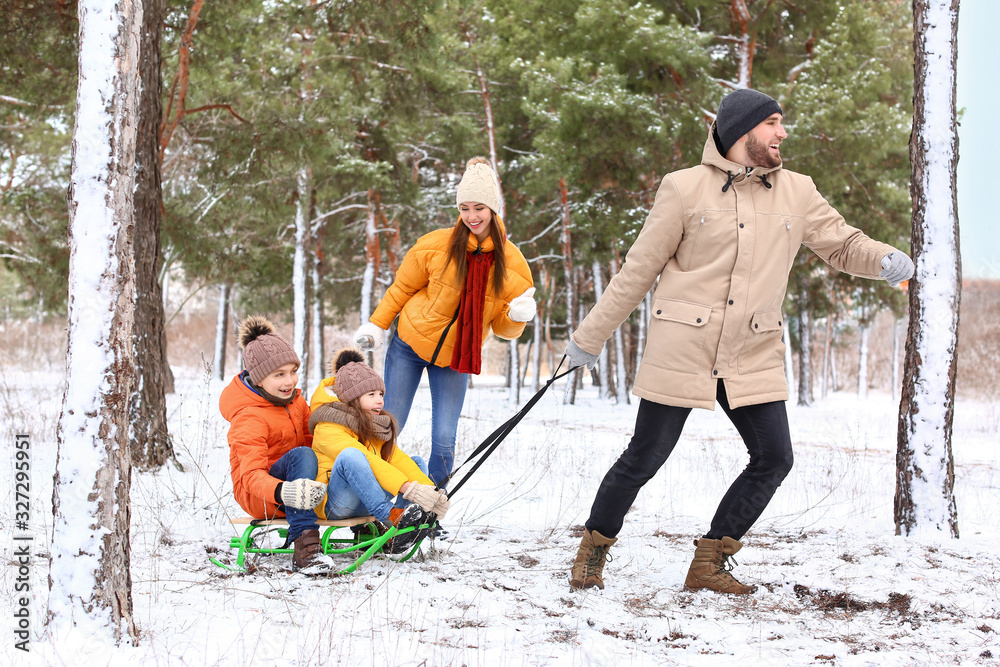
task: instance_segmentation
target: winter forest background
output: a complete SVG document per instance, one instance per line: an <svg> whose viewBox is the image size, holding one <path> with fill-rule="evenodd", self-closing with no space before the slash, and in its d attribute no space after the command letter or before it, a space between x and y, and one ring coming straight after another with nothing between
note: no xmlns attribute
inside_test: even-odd
<svg viewBox="0 0 1000 667"><path fill-rule="evenodd" d="M32 521L39 531L32 598L34 656L48 663L66 660L58 644L102 655L72 630L141 647L104 656L197 662L197 649L171 649L185 632L152 611L136 626L132 594L178 600L159 586L159 569L216 583L190 585L210 604L249 613L239 587L266 597L274 587L287 609L312 608L318 594L279 567L234 581L202 562L229 539L224 426L213 411L221 384L239 369L232 330L244 314L265 313L277 321L304 361L300 385L308 393L326 373L328 358L370 314L412 241L431 229L455 223L454 188L472 154L489 156L501 178L506 228L532 266L540 311L518 343L492 341L465 420L470 442L483 438L551 374L571 331L615 272L642 225L662 174L697 163L719 99L733 88L752 86L778 98L786 114L785 166L808 175L852 225L915 256L918 272L908 291L834 272L808 251L799 252L784 307L794 426L844 409L879 435L888 494L875 534L913 535L898 550L937 549L936 538L958 537L952 435L955 400L969 400L984 425L963 445L996 442L997 343L993 328L1000 292L996 282L961 283L954 199L954 2L714 0L606 1L576 0L466 2L189 0L6 2L0 3L0 278L5 445L14 461L14 434L29 430L36 444ZM597 370L560 386L545 399L561 420L535 414L533 451L574 446L570 423L607 410L614 432L596 442L613 456L631 430L628 388L644 344L648 301L615 333ZM620 643L593 654L587 628L557 628L547 641L576 648L566 664L697 662L684 651L715 640L705 626L676 626L690 600L671 610L647 597L637 618L667 618L662 640L647 627L598 631ZM372 569L337 589L345 604L397 629L411 650L398 664L489 664L489 630L498 631L512 664L547 662L484 621L448 622L466 653L426 652L418 624L394 625L367 591L405 571ZM550 549L516 561L525 571L543 562L553 591L570 556L563 516L581 502L561 497L543 502L545 538L511 516L502 528L480 504L466 514L473 540L538 540ZM260 655L280 664L308 664L339 653L315 637L346 621L289 612L282 643L248 650L241 623L270 633L269 626L228 618L243 658ZM804 642L778 655L836 662L884 651L900 664L922 664L904 639L885 637L829 653L808 643L817 626L781 631L788 600L767 599L761 603L784 611L754 627ZM955 571L986 555L986 587L970 602L971 627L988 640L1000 630L996 556L965 550L949 541ZM447 551L414 565L407 595L428 578L454 600L500 564L449 580ZM606 466L602 455L572 468L547 460L548 484L590 493ZM920 616L886 590L889 612L918 629ZM996 511L996 466L977 489L986 511ZM559 610L535 609L536 621L601 604L596 594ZM685 554L680 532L697 529L682 519L658 530ZM80 312L102 304L112 316L92 332ZM98 480L84 503L69 486L77 478ZM941 632L929 651L940 658L958 641ZM815 541L846 539L823 518ZM234 653L212 647L201 658L226 665ZM780 561L796 574L826 561ZM934 604L934 591L913 592L914 608ZM100 49L124 34L117 60ZM870 532L847 552L875 550ZM513 591L526 584L504 580L485 590ZM978 661L993 660L988 648L960 654ZM726 623L731 610L713 610L710 624ZM636 602L614 600L623 614L636 614ZM194 508L196 529L175 521ZM767 536L779 544L802 524ZM483 629L478 654L467 629ZM0 528L14 536L13 517L4 515ZM517 603L493 602L509 618ZM109 115L90 117L89 99ZM732 436L696 431L707 442ZM349 626L355 643L373 640Z"/></svg>

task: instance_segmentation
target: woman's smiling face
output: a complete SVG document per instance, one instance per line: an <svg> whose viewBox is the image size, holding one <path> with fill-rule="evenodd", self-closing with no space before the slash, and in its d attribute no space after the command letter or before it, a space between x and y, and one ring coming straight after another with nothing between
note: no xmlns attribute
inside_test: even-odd
<svg viewBox="0 0 1000 667"><path fill-rule="evenodd" d="M472 234L481 242L489 236L493 213L491 209L484 204L476 202L463 202L459 207L461 218L463 222L469 229Z"/></svg>

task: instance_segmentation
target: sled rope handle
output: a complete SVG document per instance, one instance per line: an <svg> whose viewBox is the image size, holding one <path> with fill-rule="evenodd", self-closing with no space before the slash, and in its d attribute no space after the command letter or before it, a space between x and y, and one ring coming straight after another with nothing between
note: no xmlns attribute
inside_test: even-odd
<svg viewBox="0 0 1000 667"><path fill-rule="evenodd" d="M448 493L449 499L453 498L455 494L491 454L538 401L555 381L562 378L581 367L577 365L559 374L559 370L566 358L564 354L552 376L540 390L515 414L486 438L467 458L464 462L436 486L436 490L441 490L455 474L473 459L482 453L482 455L468 472Z"/></svg>

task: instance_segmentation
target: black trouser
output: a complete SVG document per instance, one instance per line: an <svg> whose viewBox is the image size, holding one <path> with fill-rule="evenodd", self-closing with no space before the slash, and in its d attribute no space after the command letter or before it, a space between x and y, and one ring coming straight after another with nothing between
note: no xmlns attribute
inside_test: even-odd
<svg viewBox="0 0 1000 667"><path fill-rule="evenodd" d="M718 540L725 536L739 540L757 520L792 467L793 457L786 411L784 402L773 402L730 409L722 380L718 383L717 400L744 440L750 457L749 463L724 495L705 537ZM674 449L691 409L664 405L641 399L634 434L626 450L607 473L596 495L586 527L607 537L616 537L622 527L624 518L642 486L655 475Z"/></svg>

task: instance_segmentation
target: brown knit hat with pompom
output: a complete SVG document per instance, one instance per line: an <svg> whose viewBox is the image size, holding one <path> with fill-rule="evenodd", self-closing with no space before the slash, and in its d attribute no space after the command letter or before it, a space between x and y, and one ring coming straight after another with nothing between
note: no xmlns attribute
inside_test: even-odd
<svg viewBox="0 0 1000 667"><path fill-rule="evenodd" d="M355 348L344 348L337 353L331 363L334 380L333 391L341 402L348 403L361 396L373 391L385 391L384 381L374 370L365 363L364 355Z"/></svg>
<svg viewBox="0 0 1000 667"><path fill-rule="evenodd" d="M457 206L467 202L481 203L487 206L495 213L500 211L499 180L486 157L478 156L470 159L467 164L465 172L457 190L456 201Z"/></svg>
<svg viewBox="0 0 1000 667"><path fill-rule="evenodd" d="M242 351L244 369L248 371L251 382L256 386L270 374L285 364L292 363L299 367L300 359L289 343L276 333L273 324L262 316L249 316L242 321L239 328L238 341Z"/></svg>

